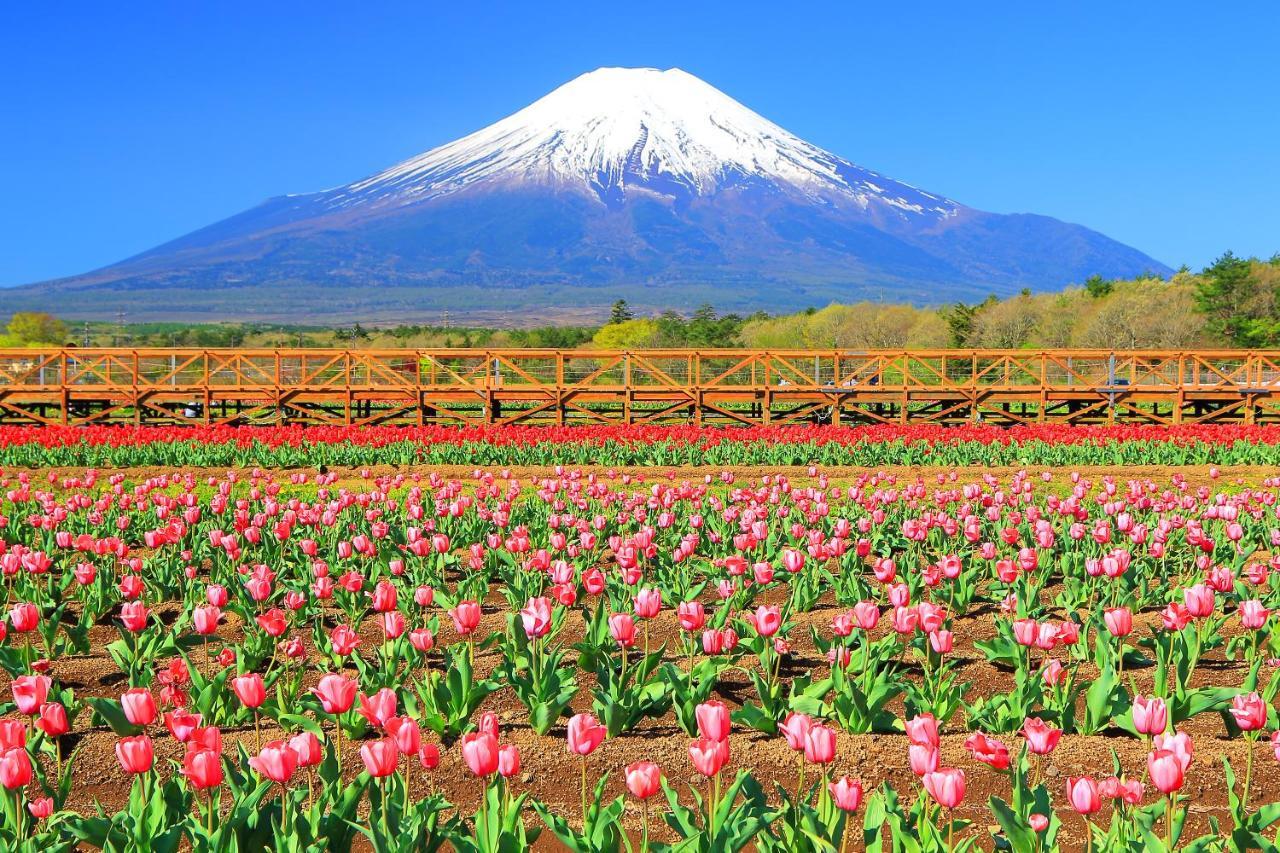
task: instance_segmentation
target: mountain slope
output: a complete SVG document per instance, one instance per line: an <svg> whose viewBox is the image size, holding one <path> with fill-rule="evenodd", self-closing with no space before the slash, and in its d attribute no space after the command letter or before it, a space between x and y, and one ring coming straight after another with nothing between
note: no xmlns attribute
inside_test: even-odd
<svg viewBox="0 0 1280 853"><path fill-rule="evenodd" d="M111 314L126 300L134 316L342 319L432 318L442 310L491 318L502 311L549 318L566 310L590 314L622 296L643 307L686 308L708 300L724 310L784 309L870 297L927 302L1065 285L1094 273L1121 276L1168 269L1144 254L1082 227L1039 216L986 214L863 168L805 142L682 70L601 69L571 81L528 107L482 130L352 184L317 193L281 197L94 273L4 292L5 302L34 303L56 294L61 314L78 317Z"/></svg>

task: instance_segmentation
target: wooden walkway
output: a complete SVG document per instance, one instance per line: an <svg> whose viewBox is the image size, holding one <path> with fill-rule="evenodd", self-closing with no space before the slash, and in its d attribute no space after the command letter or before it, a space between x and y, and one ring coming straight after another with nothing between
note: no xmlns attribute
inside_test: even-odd
<svg viewBox="0 0 1280 853"><path fill-rule="evenodd" d="M865 423L1129 423L1280 422L1280 351L1127 352L1087 351L816 351L676 350L631 352L527 350L269 350L68 348L0 350L0 424L76 424L293 423L338 425L387 423L538 424L692 423L696 424Z"/></svg>

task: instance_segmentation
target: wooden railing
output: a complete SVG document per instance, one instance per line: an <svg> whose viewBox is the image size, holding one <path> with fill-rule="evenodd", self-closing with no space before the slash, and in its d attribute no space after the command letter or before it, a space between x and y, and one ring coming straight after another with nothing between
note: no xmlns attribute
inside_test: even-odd
<svg viewBox="0 0 1280 853"><path fill-rule="evenodd" d="M711 423L858 422L1135 422L1280 421L1280 351L886 351L734 350L566 351L521 349L363 350L85 349L0 349L0 423L67 424L96 423L594 423L677 422Z"/></svg>

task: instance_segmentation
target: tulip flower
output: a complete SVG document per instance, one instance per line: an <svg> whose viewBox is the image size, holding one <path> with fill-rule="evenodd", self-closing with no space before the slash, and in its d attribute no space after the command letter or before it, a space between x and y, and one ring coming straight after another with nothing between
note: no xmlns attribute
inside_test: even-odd
<svg viewBox="0 0 1280 853"><path fill-rule="evenodd" d="M1000 771L1008 769L1010 762L1009 750L1005 744L980 732L975 732L966 739L964 744L976 760Z"/></svg>
<svg viewBox="0 0 1280 853"><path fill-rule="evenodd" d="M264 778L283 786L291 779L299 764L299 755L289 744L282 740L277 740L266 743L256 756L250 757L249 764L255 772Z"/></svg>
<svg viewBox="0 0 1280 853"><path fill-rule="evenodd" d="M41 707L45 704L52 682L49 677L42 675L24 675L12 680L11 687L13 698L19 712L28 716L34 716L38 714Z"/></svg>
<svg viewBox="0 0 1280 853"><path fill-rule="evenodd" d="M336 674L325 674L319 681L317 685L311 692L319 698L324 711L329 714L342 714L349 710L355 701L358 685L356 681Z"/></svg>
<svg viewBox="0 0 1280 853"><path fill-rule="evenodd" d="M1157 697L1150 697L1136 696L1131 710L1135 730L1144 735L1155 735L1162 734L1167 726L1168 714L1165 702Z"/></svg>
<svg viewBox="0 0 1280 853"><path fill-rule="evenodd" d="M136 726L146 727L154 723L158 714L153 695L147 688L134 688L124 692L120 700L124 714L130 723Z"/></svg>
<svg viewBox="0 0 1280 853"><path fill-rule="evenodd" d="M1052 727L1046 724L1038 716L1025 719L1022 731L1027 741L1028 749L1032 754L1041 755L1048 754L1055 749L1062 734L1061 730Z"/></svg>
<svg viewBox="0 0 1280 853"><path fill-rule="evenodd" d="M1101 808L1101 799L1097 783L1090 777L1069 777L1066 781L1066 793L1068 801L1072 807L1078 814L1085 816L1095 813Z"/></svg>
<svg viewBox="0 0 1280 853"><path fill-rule="evenodd" d="M367 742L361 746L359 752L367 772L374 778L383 778L389 776L395 772L399 756L399 751L394 741L388 738Z"/></svg>
<svg viewBox="0 0 1280 853"><path fill-rule="evenodd" d="M471 772L475 775L482 778L492 775L498 770L498 753L499 747L496 739L493 735L483 732L474 732L463 735L461 739L461 751L464 761Z"/></svg>
<svg viewBox="0 0 1280 853"><path fill-rule="evenodd" d="M390 688L383 687L370 697L362 692L358 694L358 713L362 716L372 725L378 728L385 728L388 721L396 715L398 700L396 692Z"/></svg>
<svg viewBox="0 0 1280 853"><path fill-rule="evenodd" d="M959 806L964 799L965 791L965 775L963 770L951 768L944 768L925 774L922 780L924 786L929 795L942 807L952 810ZM953 849L953 845L948 842L948 848Z"/></svg>
<svg viewBox="0 0 1280 853"><path fill-rule="evenodd" d="M498 774L507 780L520 773L520 754L518 748L511 744L506 744L499 747L498 754Z"/></svg>
<svg viewBox="0 0 1280 853"><path fill-rule="evenodd" d="M722 741L727 739L731 729L730 715L727 707L721 701L713 700L708 702L697 705L695 709L695 717L700 735L711 740Z"/></svg>
<svg viewBox="0 0 1280 853"><path fill-rule="evenodd" d="M835 731L826 725L815 723L811 727L806 738L805 753L806 762L824 765L831 763L835 759L836 738Z"/></svg>
<svg viewBox="0 0 1280 853"><path fill-rule="evenodd" d="M698 773L709 779L716 777L729 759L729 746L728 741L714 741L703 736L691 742L688 749L689 755L695 769Z"/></svg>
<svg viewBox="0 0 1280 853"><path fill-rule="evenodd" d="M205 749L193 749L188 751L185 757L181 773L195 790L209 790L222 784L224 777L221 755L213 750Z"/></svg>

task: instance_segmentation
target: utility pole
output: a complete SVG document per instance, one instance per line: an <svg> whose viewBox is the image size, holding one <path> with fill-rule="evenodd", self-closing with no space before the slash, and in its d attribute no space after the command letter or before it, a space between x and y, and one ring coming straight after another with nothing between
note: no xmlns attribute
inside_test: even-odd
<svg viewBox="0 0 1280 853"><path fill-rule="evenodd" d="M116 337L113 340L113 346L117 346L126 341L125 320L127 314L125 310L121 309L117 311L117 322L118 328Z"/></svg>

